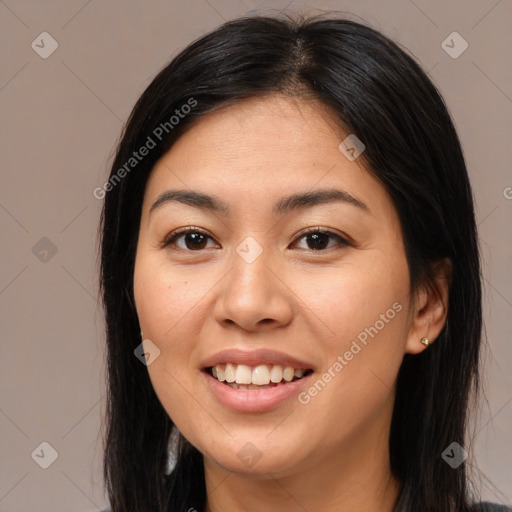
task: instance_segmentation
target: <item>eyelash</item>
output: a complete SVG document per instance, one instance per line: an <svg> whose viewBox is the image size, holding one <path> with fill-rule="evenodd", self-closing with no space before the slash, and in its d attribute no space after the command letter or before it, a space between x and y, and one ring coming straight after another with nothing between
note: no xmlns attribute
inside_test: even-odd
<svg viewBox="0 0 512 512"><path fill-rule="evenodd" d="M203 229L192 226L185 227L169 234L160 245L162 249L174 245L174 242L181 236L191 233L196 233L201 234L212 240L214 239L207 233ZM310 234L319 233L327 235L338 240L338 245L345 246L353 246L353 244L341 236L331 231L318 227L313 228L309 228L300 232L299 233L293 242L293 244ZM310 249L304 249L310 252L326 252L334 247L316 250ZM188 252L202 252L204 249L193 250L178 248L174 250L182 250Z"/></svg>

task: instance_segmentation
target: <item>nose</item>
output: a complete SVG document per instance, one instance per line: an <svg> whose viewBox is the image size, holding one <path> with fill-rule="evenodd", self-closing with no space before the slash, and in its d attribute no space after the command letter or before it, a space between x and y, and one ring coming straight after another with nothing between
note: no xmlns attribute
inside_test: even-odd
<svg viewBox="0 0 512 512"><path fill-rule="evenodd" d="M247 331L255 331L266 330L287 325L292 319L293 310L291 301L293 294L286 284L277 274L278 271L264 252L253 263L248 263L237 254L234 254L232 267L220 284L219 295L214 308L214 314L217 321L225 325L235 325Z"/></svg>

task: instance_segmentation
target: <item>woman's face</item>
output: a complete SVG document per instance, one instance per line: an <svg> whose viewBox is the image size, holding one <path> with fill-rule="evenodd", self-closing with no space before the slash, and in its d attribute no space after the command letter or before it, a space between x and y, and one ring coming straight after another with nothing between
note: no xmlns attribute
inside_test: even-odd
<svg viewBox="0 0 512 512"><path fill-rule="evenodd" d="M206 462L238 473L288 475L323 463L330 458L349 460L386 445L394 397L394 383L404 353L422 350L419 341L426 333L417 331L409 293L409 275L399 220L386 190L365 170L349 144L344 154L338 147L348 134L343 134L320 105L274 96L246 101L211 114L187 131L157 163L146 186L135 265L134 290L137 311L150 359L147 367L154 389L167 412L184 436L206 456ZM175 232L191 226L191 234Z"/></svg>

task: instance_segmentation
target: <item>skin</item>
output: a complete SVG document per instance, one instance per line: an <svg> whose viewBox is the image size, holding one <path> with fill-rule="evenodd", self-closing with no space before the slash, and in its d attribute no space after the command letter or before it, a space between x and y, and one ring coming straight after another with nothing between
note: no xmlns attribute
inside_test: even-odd
<svg viewBox="0 0 512 512"><path fill-rule="evenodd" d="M422 287L412 294L400 223L392 201L380 183L366 171L361 157L351 162L337 149L346 136L326 109L317 103L274 95L233 104L206 116L184 134L154 167L145 191L134 274L134 296L143 337L159 347L160 356L147 367L154 389L171 419L187 439L204 455L208 512L351 510L392 512L400 486L389 470L388 441L397 374L405 352L415 354L427 348L419 341L426 335L433 342L445 323L449 272L441 271L433 289ZM308 404L301 404L295 397L264 413L237 412L219 403L205 385L200 362L225 348L277 350L311 363L316 380L347 350L358 334L374 324L397 302L403 307ZM333 187L347 192L366 204L368 211L344 202L326 203L277 215L272 212L273 203L285 195ZM158 196L167 189L191 189L219 197L229 205L231 215L209 212L178 202L169 202L149 213L149 209ZM200 227L209 235L199 247L185 234L165 249L160 245L171 232L186 226ZM319 227L352 241L351 246L324 236L322 249L315 250L314 240L298 232L308 227ZM263 252L249 265L235 250L248 235L257 240ZM249 468L236 454L248 442L252 442L261 458Z"/></svg>

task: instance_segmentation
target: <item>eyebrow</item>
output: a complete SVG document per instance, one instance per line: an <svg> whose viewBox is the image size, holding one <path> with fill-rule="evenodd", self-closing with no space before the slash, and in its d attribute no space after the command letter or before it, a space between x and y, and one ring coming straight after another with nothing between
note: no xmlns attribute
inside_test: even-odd
<svg viewBox="0 0 512 512"><path fill-rule="evenodd" d="M284 214L293 210L302 209L328 203L339 202L352 205L364 211L370 212L369 207L359 199L344 191L331 188L294 194L280 199L273 205L273 212L276 214ZM150 208L150 214L155 210L170 202L179 202L200 209L226 215L230 215L230 210L229 205L217 197L205 194L197 191L185 190L167 190L159 195Z"/></svg>

